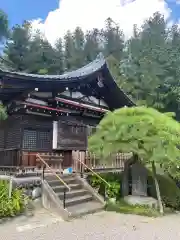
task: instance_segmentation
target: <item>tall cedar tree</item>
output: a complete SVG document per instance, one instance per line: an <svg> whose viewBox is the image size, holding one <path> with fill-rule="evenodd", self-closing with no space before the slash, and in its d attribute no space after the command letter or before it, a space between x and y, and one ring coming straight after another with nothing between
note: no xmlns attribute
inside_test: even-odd
<svg viewBox="0 0 180 240"><path fill-rule="evenodd" d="M65 66L64 65L64 56L63 47L63 43L61 38L59 38L56 43L55 46L55 50L54 48L55 53L54 64L54 74L62 74L64 71Z"/></svg>
<svg viewBox="0 0 180 240"><path fill-rule="evenodd" d="M75 53L74 51L75 56L74 65L76 68L82 67L85 63L84 54L84 50L85 40L84 33L81 28L77 27L75 30L74 35L73 33L74 39L74 49Z"/></svg>
<svg viewBox="0 0 180 240"><path fill-rule="evenodd" d="M112 56L119 61L121 60L123 56L124 42L124 37L122 31L120 30L118 25L110 18L109 17L106 21L106 25L105 29L102 30L102 35L104 39L105 44L104 46L104 50L105 56L113 55Z"/></svg>
<svg viewBox="0 0 180 240"><path fill-rule="evenodd" d="M2 55L1 52L3 48L3 44L5 40L8 36L9 32L8 26L9 22L8 21L8 17L4 11L0 9L0 66L2 69L6 63L7 64L3 57L1 55Z"/></svg>
<svg viewBox="0 0 180 240"><path fill-rule="evenodd" d="M8 17L6 13L2 10L0 8L0 42L5 38L8 36L8 23L9 25L8 21Z"/></svg>
<svg viewBox="0 0 180 240"><path fill-rule="evenodd" d="M75 59L75 48L73 36L71 32L69 31L68 31L64 38L64 48L65 64L65 68L66 70L70 70L75 69L74 65Z"/></svg>
<svg viewBox="0 0 180 240"><path fill-rule="evenodd" d="M27 22L23 22L25 23L21 26L17 25L14 27L13 28L10 34L10 38L7 42L4 50L5 56L11 68L12 68L16 71L28 71L29 65L27 61L27 57L30 53L30 48L29 50L30 44L30 24Z"/></svg>
<svg viewBox="0 0 180 240"><path fill-rule="evenodd" d="M109 18L105 24L105 28L101 30L95 29L83 33L82 29L78 27L73 33L68 31L62 42L60 38L59 44L52 47L47 41L44 36L37 34L32 37L30 24L25 23L21 26L15 26L12 30L4 51L3 58L8 61L3 64L16 71L24 71L34 73L47 74L59 74L65 71L76 69L94 60L99 52L103 52L107 58L110 69L113 73L114 78L119 86L129 95L133 98L137 105L145 105L154 107L164 112L168 111L172 111L176 113L176 118L180 120L180 55L178 54L180 50L180 29L175 25L167 29L167 23L163 16L159 13L155 13L152 17L145 21L140 30L134 25L133 37L124 43L124 37L120 27ZM5 18L5 25L0 26L7 26L6 15L0 13L0 21ZM5 32L0 29L0 35Z"/></svg>

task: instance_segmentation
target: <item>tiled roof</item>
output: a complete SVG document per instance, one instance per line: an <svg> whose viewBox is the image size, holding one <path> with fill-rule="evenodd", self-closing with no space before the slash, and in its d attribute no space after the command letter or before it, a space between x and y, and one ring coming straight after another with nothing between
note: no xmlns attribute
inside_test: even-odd
<svg viewBox="0 0 180 240"><path fill-rule="evenodd" d="M106 63L104 56L100 53L95 60L88 64L76 70L65 73L61 75L48 75L32 74L21 72L15 72L7 70L1 69L0 70L0 75L5 75L9 76L9 75L17 77L23 77L26 79L32 79L37 80L35 79L41 80L39 79L46 80L44 79L51 80L66 80L70 79L73 80L83 78L96 72L102 68Z"/></svg>
<svg viewBox="0 0 180 240"><path fill-rule="evenodd" d="M127 106L131 106L135 105L131 99L123 92L123 90L118 87L111 74L109 70L105 59L103 55L99 54L95 60L85 66L73 71L65 73L61 75L48 75L30 74L22 72L13 72L8 70L4 70L0 69L0 79L2 80L2 84L6 85L10 85L14 87L8 88L0 88L0 99L4 102L12 100L16 95L21 94L28 89L39 88L45 91L65 87L70 87L76 85L84 84L87 81L93 85L92 92L94 87L104 99L107 103L111 109L119 108L125 105ZM97 78L96 72L104 72L104 81L105 87L100 88L96 82ZM88 89L83 90L88 92Z"/></svg>

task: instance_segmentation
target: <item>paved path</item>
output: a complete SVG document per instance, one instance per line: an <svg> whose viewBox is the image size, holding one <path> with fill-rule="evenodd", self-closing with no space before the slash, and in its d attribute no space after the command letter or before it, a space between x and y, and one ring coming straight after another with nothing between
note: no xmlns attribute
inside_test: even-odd
<svg viewBox="0 0 180 240"><path fill-rule="evenodd" d="M25 221L17 220L14 222L9 223L0 226L0 240L71 240L69 239L76 240L125 240L180 240L180 214L175 215L171 215L161 218L156 219L132 215L126 215L109 212L103 212L88 216L68 222L64 222L55 216L43 212L38 214L36 217Z"/></svg>

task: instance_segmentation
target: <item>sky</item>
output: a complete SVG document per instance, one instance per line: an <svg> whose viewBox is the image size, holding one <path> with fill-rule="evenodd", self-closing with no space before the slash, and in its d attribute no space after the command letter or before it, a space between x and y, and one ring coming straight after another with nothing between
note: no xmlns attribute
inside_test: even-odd
<svg viewBox="0 0 180 240"><path fill-rule="evenodd" d="M144 20L150 17L154 12L158 11L162 13L168 21L169 25L176 22L180 24L180 0L0 0L0 9L2 9L8 14L10 25L20 24L25 20L31 21L34 29L40 29L45 35L51 44L53 45L59 37L63 36L67 30L73 31L79 25L84 31L94 28L102 28L106 18L111 17L116 22L118 23L123 30L127 38L131 36L132 32L132 28L135 23L140 27Z"/></svg>

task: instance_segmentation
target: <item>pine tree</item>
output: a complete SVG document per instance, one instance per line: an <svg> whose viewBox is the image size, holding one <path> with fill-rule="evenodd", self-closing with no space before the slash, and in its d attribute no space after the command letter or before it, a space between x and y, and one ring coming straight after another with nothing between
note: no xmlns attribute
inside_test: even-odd
<svg viewBox="0 0 180 240"><path fill-rule="evenodd" d="M160 210L163 214L163 208L158 183L156 177L156 166L161 166L164 170L172 176L179 178L179 171L177 167L180 163L180 155L179 151L180 137L179 133L180 131L180 124L173 119L173 114L163 114L152 108L142 107L133 107L131 108L123 108L109 113L103 118L98 126L96 133L90 137L88 146L90 151L102 156L105 158L111 153L123 152L122 153L132 152L134 156L138 156L139 161L146 166L151 166L153 175L155 181L156 189Z"/></svg>

